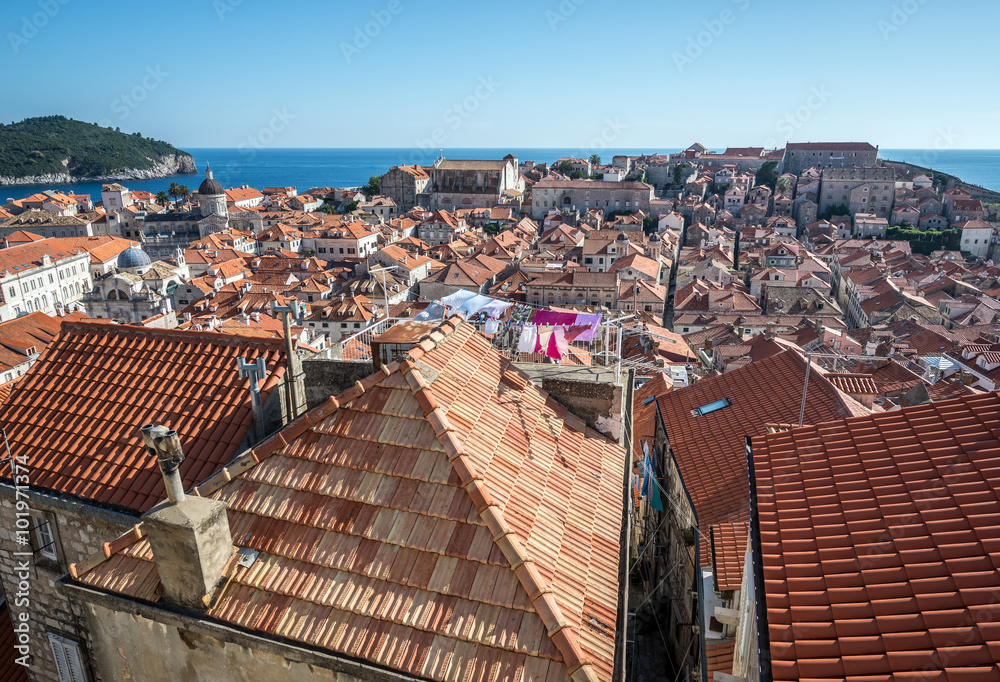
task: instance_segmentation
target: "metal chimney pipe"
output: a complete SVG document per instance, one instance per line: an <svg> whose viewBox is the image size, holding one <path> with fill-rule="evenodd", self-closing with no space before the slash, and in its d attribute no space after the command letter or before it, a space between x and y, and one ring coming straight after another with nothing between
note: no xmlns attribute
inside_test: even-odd
<svg viewBox="0 0 1000 682"><path fill-rule="evenodd" d="M141 427L140 432L149 455L156 456L163 478L169 502L175 505L184 501L185 495L179 471L179 465L184 460L184 456L177 432L161 425L148 424Z"/></svg>

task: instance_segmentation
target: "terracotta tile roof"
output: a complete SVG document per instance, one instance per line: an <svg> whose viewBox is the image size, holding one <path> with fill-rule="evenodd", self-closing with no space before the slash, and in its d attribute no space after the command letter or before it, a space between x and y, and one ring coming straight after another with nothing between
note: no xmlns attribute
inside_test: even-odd
<svg viewBox="0 0 1000 682"><path fill-rule="evenodd" d="M710 527L710 535L712 550L712 561L716 590L721 592L741 589L743 576L743 571L747 548L747 538L749 531L749 522L744 522L716 524Z"/></svg>
<svg viewBox="0 0 1000 682"><path fill-rule="evenodd" d="M82 249L67 248L60 239L46 239L41 241L14 245L9 248L0 249L0 277L6 276L3 271L8 271L12 274L22 273L40 266L44 256L48 256L56 263L64 258L76 256L85 253Z"/></svg>
<svg viewBox="0 0 1000 682"><path fill-rule="evenodd" d="M0 605L0 682L28 682L27 668L14 662L19 655L14 647L17 642L6 601Z"/></svg>
<svg viewBox="0 0 1000 682"><path fill-rule="evenodd" d="M718 672L732 673L735 645L735 639L728 639L719 641L710 641L706 642L706 651L708 678L710 682L714 682L715 678L713 673Z"/></svg>
<svg viewBox="0 0 1000 682"><path fill-rule="evenodd" d="M996 603L1000 579L1000 395L991 393L808 427L752 439L773 680L850 680L1000 680L1000 629L996 622Z"/></svg>
<svg viewBox="0 0 1000 682"><path fill-rule="evenodd" d="M138 242L132 240L104 235L99 236L55 238L50 240L53 244L60 245L60 250L70 249L83 250L90 254L92 263L103 263L117 258L121 252L133 246L137 246Z"/></svg>
<svg viewBox="0 0 1000 682"><path fill-rule="evenodd" d="M226 501L235 544L261 552L252 568L235 567L230 585L207 614L210 618L365 660L407 674L437 680L611 680L618 604L619 536L622 519L621 485L626 462L623 450L568 413L456 315L409 352L403 364L395 362L307 414L200 486L199 494ZM149 545L140 528L105 546L107 551L70 568L75 579L139 599L157 601L158 580Z"/></svg>
<svg viewBox="0 0 1000 682"><path fill-rule="evenodd" d="M262 387L264 401L284 372L284 342L241 338L237 336L141 328L107 323L77 321L65 324L61 334L25 375L6 402L0 422L6 427L13 455L25 455L33 472L32 485L132 511L146 511L166 496L156 462L145 456L136 424L167 423L180 432L187 456L180 469L186 488L206 478L234 456L253 420L247 381L239 378L235 358L265 358L270 375ZM0 477L9 478L9 469L2 467Z"/></svg>
<svg viewBox="0 0 1000 682"><path fill-rule="evenodd" d="M45 237L34 233L22 230L18 230L7 235L4 240L11 244L29 243L31 242L42 241ZM0 215L0 219L4 216Z"/></svg>
<svg viewBox="0 0 1000 682"><path fill-rule="evenodd" d="M737 368L724 374L701 379L690 386L657 396L667 435L686 487L695 507L701 529L706 535L711 525L722 522L746 521L749 517L749 488L745 458L745 436L766 433L768 422L797 423L801 405L806 366L806 360L796 351L786 351L772 357ZM868 412L860 404L837 390L814 365L807 393L804 423L818 423ZM732 405L702 416L694 416L694 409L728 397ZM703 565L710 565L711 557L705 542L700 556Z"/></svg>
<svg viewBox="0 0 1000 682"><path fill-rule="evenodd" d="M878 395L880 392L876 383L872 375L868 374L850 373L830 373L826 376L836 387L845 393L854 395L855 394Z"/></svg>

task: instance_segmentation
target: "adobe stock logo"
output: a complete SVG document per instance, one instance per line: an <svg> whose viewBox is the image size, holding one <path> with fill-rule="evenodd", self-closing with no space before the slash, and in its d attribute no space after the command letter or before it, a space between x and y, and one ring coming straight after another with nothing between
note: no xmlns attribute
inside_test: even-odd
<svg viewBox="0 0 1000 682"><path fill-rule="evenodd" d="M156 67L149 66L146 70L146 74L141 81L128 92L123 94L112 102L112 111L118 114L119 120L123 120L143 102L151 92L156 90L169 74L163 71L158 64Z"/></svg>
<svg viewBox="0 0 1000 682"><path fill-rule="evenodd" d="M900 30L929 0L905 0L898 4L893 4L891 13L888 20L882 19L878 21L877 26L884 40L889 41L890 35Z"/></svg>
<svg viewBox="0 0 1000 682"><path fill-rule="evenodd" d="M545 12L545 16L552 31L556 31L559 25L565 21L576 12L577 8L585 2L585 0L562 0L555 10L550 9Z"/></svg>
<svg viewBox="0 0 1000 682"><path fill-rule="evenodd" d="M390 0L384 9L369 12L373 20L367 22L362 26L355 26L353 41L349 43L342 41L339 46L344 59L349 63L366 48L371 44L392 21L394 17L402 12L403 6L400 0Z"/></svg>
<svg viewBox="0 0 1000 682"><path fill-rule="evenodd" d="M689 37L683 53L675 51L672 56L675 66L679 73L683 73L684 69L694 64L696 60L702 56L707 49L713 45L718 38L722 36L728 26L736 22L739 15L731 9L723 9L716 18L706 20L702 22L704 29ZM731 0L741 12L745 12L750 6L752 0Z"/></svg>
<svg viewBox="0 0 1000 682"><path fill-rule="evenodd" d="M26 15L22 19L20 31L16 33L12 31L8 32L7 37L15 54L32 39L58 14L62 6L68 4L69 0L40 0L38 3L39 11L33 13L30 17Z"/></svg>

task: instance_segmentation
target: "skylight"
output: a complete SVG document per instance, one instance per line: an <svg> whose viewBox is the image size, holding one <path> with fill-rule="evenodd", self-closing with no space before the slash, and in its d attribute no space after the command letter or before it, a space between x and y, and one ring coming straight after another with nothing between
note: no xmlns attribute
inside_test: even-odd
<svg viewBox="0 0 1000 682"><path fill-rule="evenodd" d="M704 416L708 414L722 409L731 405L731 401L727 398L723 398L694 409L693 411L695 416Z"/></svg>

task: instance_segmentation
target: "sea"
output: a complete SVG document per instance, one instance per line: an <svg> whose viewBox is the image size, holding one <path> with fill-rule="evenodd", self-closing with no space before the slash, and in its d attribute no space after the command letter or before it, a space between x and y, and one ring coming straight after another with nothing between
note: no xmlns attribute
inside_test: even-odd
<svg viewBox="0 0 1000 682"><path fill-rule="evenodd" d="M248 185L256 188L293 186L302 192L314 187L357 187L365 184L372 175L380 175L392 166L400 164L431 165L441 152L437 149L377 148L194 148L185 150L193 155L199 171L199 175L182 175L150 180L122 182L131 189L153 192L165 190L171 182L187 185L193 192L201 182L206 165L210 164L216 179L225 187ZM880 149L880 156L884 159L907 162L935 169L992 190L1000 191L1000 150L950 150ZM568 148L538 148L524 149L502 148L444 148L445 159L499 159L511 153L521 160L550 163L559 158L571 156L588 157L592 151ZM80 182L67 184L0 186L0 204L7 198L20 199L48 189L91 195L96 203L100 198L101 182ZM613 155L669 154L681 148L650 148L646 149L601 149L599 155L608 163Z"/></svg>

